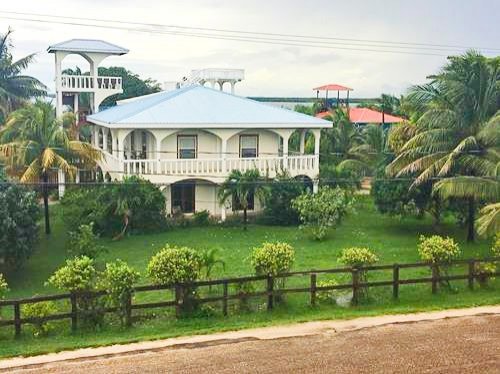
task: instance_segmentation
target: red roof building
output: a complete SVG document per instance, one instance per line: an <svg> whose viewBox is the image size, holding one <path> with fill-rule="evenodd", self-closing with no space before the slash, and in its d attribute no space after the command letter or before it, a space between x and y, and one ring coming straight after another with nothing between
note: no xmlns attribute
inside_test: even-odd
<svg viewBox="0 0 500 374"><path fill-rule="evenodd" d="M356 124L377 123L387 123L387 124L404 122L404 118L384 113L384 120L382 117L382 112L367 108L349 107L349 117L351 122ZM331 114L329 111L317 113L316 117L323 118Z"/></svg>

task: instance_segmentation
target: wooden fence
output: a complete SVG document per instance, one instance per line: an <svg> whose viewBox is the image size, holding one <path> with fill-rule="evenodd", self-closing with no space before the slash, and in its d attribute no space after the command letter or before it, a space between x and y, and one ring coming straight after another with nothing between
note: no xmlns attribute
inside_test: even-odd
<svg viewBox="0 0 500 374"><path fill-rule="evenodd" d="M500 262L500 257L493 258L458 260L445 264L413 263L369 266L356 268L350 267L327 269L289 272L275 276L253 276L199 281L191 283L168 285L151 285L134 287L135 294L151 291L166 290L172 290L175 297L171 300L143 303L134 303L131 296L126 304L126 320L130 322L134 310L139 310L155 308L174 308L177 316L181 315L183 289L188 288L197 290L204 287L222 286L222 294L198 298L197 303L221 303L222 313L225 317L228 313L228 304L230 300L239 300L257 297L265 297L267 310L272 310L276 296L289 293L307 293L310 297L310 303L313 307L317 302L317 294L322 291L343 290L352 291L352 304L358 304L361 290L366 288L379 287L392 287L393 298L398 299L401 285L430 283L432 293L437 293L440 282L447 281L466 280L469 289L474 289L474 284L480 277L491 278L500 275L499 271L487 274L477 274L476 269L479 264L489 262ZM78 299L82 294L67 293L63 294L0 301L0 307L13 307L13 318L0 320L0 326L14 326L16 336L21 335L22 324L32 324L65 319L70 320L72 331L77 329L79 317L78 304ZM22 316L22 305L58 300L66 300L70 306L70 311L56 314L41 318L27 318ZM347 283L324 286L318 285L317 278L321 274L349 274L351 281ZM276 280L292 277L309 277L308 287L284 288L277 289ZM243 292L229 293L229 285L239 285L262 280L265 284L264 290L253 292ZM361 272L371 273L375 271L384 271L392 273L392 278L387 280L364 282L360 279ZM404 279L400 276L402 271L412 268L430 268L432 276ZM467 270L464 274L443 275L439 273L438 268L443 265L459 265L466 266ZM106 291L97 291L86 294L95 298L106 295ZM103 313L112 313L118 310L114 308L104 308Z"/></svg>

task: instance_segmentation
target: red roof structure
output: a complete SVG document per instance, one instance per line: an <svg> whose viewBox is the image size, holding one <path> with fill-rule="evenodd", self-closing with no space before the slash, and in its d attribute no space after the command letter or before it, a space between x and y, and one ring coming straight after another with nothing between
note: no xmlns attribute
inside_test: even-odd
<svg viewBox="0 0 500 374"><path fill-rule="evenodd" d="M399 123L404 121L404 118L384 113L384 120L382 120L382 112L381 112L367 108L350 107L349 110L349 117L351 122L354 123ZM323 118L331 114L329 111L317 113L316 117Z"/></svg>
<svg viewBox="0 0 500 374"><path fill-rule="evenodd" d="M318 87L312 89L315 91L352 91L353 89L348 87L336 84L328 84Z"/></svg>

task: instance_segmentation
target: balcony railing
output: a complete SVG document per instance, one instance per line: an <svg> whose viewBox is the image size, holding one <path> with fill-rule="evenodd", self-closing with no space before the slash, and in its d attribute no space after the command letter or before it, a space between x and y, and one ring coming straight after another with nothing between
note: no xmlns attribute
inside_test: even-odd
<svg viewBox="0 0 500 374"><path fill-rule="evenodd" d="M301 155L299 156L277 157L241 158L230 158L224 159L220 158L200 159L152 159L120 160L122 166L121 171L126 175L153 175L192 176L206 176L225 177L233 170L237 170L244 171L252 169L257 169L261 175L266 175L273 178L279 172L285 170L289 172L291 176L302 175L316 176L319 170L319 157L316 155Z"/></svg>
<svg viewBox="0 0 500 374"><path fill-rule="evenodd" d="M94 91L95 87L100 90L105 90L122 91L122 77L114 77L100 76L96 77L92 76L74 75L62 75L60 78L61 87L63 90L70 91L74 90L77 91ZM94 83L96 80L96 84Z"/></svg>

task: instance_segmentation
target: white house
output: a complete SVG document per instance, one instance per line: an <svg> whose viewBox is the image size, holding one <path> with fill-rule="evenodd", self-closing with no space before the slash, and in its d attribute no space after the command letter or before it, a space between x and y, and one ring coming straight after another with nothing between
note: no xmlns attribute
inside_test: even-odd
<svg viewBox="0 0 500 374"><path fill-rule="evenodd" d="M330 122L288 110L274 107L245 98L199 85L193 85L171 91L158 93L128 100L115 107L88 116L87 121L94 124L92 140L94 146L103 150L104 158L100 166L107 179L120 180L129 175L138 175L162 186L167 202L167 211L189 213L204 210L223 218L232 211L231 206L220 206L217 197L218 188L233 169L243 170L257 168L262 175L272 178L282 170L287 170L292 177L308 177L316 187L319 170L319 150L321 129L331 127ZM296 130L300 133L300 152L292 154L289 150L289 139ZM309 131L314 135L315 145L313 154L305 154L305 134ZM253 209L260 209L258 201L253 201Z"/></svg>

